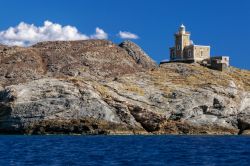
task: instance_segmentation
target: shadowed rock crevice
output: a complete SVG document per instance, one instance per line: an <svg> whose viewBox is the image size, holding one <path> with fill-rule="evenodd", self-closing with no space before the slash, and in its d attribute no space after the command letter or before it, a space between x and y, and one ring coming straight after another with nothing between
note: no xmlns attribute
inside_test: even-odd
<svg viewBox="0 0 250 166"><path fill-rule="evenodd" d="M136 107L130 108L129 109L131 113L137 122L139 122L143 127L146 131L150 132L154 132L159 130L160 128L160 123L164 122L166 119L162 116L158 114L146 110L137 106Z"/></svg>
<svg viewBox="0 0 250 166"><path fill-rule="evenodd" d="M99 122L94 119L52 119L50 120L44 120L30 124L24 131L27 134L108 134L108 132L107 128L109 125L104 122L99 121Z"/></svg>
<svg viewBox="0 0 250 166"><path fill-rule="evenodd" d="M250 117L248 116L246 117L244 117L238 118L238 123L239 133L237 134L241 134L239 135L244 134L245 134L249 133L250 127Z"/></svg>
<svg viewBox="0 0 250 166"><path fill-rule="evenodd" d="M9 104L5 105L7 104L0 103L0 133L7 134L22 134L24 133L24 129L23 125L25 125L21 122L21 118L19 117L11 117L12 108L11 107Z"/></svg>

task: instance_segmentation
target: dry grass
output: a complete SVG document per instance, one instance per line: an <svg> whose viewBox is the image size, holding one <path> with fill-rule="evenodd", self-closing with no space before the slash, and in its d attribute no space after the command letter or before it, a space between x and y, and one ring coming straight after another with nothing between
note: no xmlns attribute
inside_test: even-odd
<svg viewBox="0 0 250 166"><path fill-rule="evenodd" d="M111 96L110 92L108 88L100 84L96 83L94 87L95 87L96 90L100 93L102 97L107 98L111 97Z"/></svg>
<svg viewBox="0 0 250 166"><path fill-rule="evenodd" d="M86 80L82 77L67 77L63 79L66 79L73 83L74 85L79 87L79 85L80 87L83 82L84 84Z"/></svg>
<svg viewBox="0 0 250 166"><path fill-rule="evenodd" d="M122 88L123 88L123 90L132 92L137 94L141 96L144 96L145 93L143 89L136 85L132 84L124 84Z"/></svg>
<svg viewBox="0 0 250 166"><path fill-rule="evenodd" d="M175 86L176 87L185 87L187 86L195 88L200 87L205 85L203 84L211 84L225 87L229 87L230 81L234 81L237 86L242 88L247 91L250 91L250 71L237 69L237 68L230 67L229 70L223 71L224 72L212 70L198 65L182 64L178 66L174 66L174 64L169 64L156 70L148 72L151 76L151 79L154 83L154 85L160 88L164 86L168 83ZM176 68L180 67L183 69L180 73Z"/></svg>
<svg viewBox="0 0 250 166"><path fill-rule="evenodd" d="M137 83L138 79L147 80L149 79L149 83L161 91L167 96L172 94L176 89L181 88L190 88L195 89L201 87L201 88L208 85L212 85L224 87L229 87L231 80L235 83L238 88L246 91L250 91L250 71L245 70L241 70L236 68L231 67L227 70L222 72L209 69L201 66L184 64L185 65L178 66L183 68L182 72L177 70L173 66L161 68L156 69L144 74L138 75L142 78L133 77L129 81L130 77L126 78L123 84L121 84L119 89L124 90L122 91L132 92L138 95L144 96L148 87L140 87ZM94 87L103 97L107 97L111 96L109 88L106 87L97 82L92 82L91 80L91 84L95 86ZM80 80L80 82L85 81L81 76L80 78L72 78L72 81L76 83Z"/></svg>
<svg viewBox="0 0 250 166"><path fill-rule="evenodd" d="M104 98L109 98L111 95L109 89L105 86L95 81L91 81L91 84L96 91L100 93L100 95ZM69 78L69 79L73 84L77 86L81 86L82 83L85 83L89 81L87 80L86 80L82 77L71 77L73 78Z"/></svg>
<svg viewBox="0 0 250 166"><path fill-rule="evenodd" d="M242 70L237 68L231 67L229 71L228 72L229 75L234 79L236 83L242 86L246 91L250 91L250 71L246 70Z"/></svg>

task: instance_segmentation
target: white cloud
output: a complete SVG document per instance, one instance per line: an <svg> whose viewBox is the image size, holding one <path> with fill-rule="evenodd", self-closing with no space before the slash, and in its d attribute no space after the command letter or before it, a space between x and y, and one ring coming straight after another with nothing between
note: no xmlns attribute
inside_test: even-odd
<svg viewBox="0 0 250 166"><path fill-rule="evenodd" d="M43 26L38 27L32 24L29 24L22 22L18 25L15 27L11 27L6 30L2 31L0 31L0 43L8 45L29 46L38 42L45 41L66 40L76 40L97 39L107 39L108 37L107 33L103 32L105 31L99 28L96 28L96 33L90 36L90 37L86 35L79 32L76 27L68 25L67 26L63 26L59 24L48 21L45 21Z"/></svg>
<svg viewBox="0 0 250 166"><path fill-rule="evenodd" d="M90 38L95 39L107 39L108 38L108 34L103 31L105 30L103 30L98 27L96 28L96 32L93 36L92 34Z"/></svg>
<svg viewBox="0 0 250 166"><path fill-rule="evenodd" d="M120 38L125 39L138 39L139 37L139 36L130 32L122 31L120 31L118 35Z"/></svg>
<svg viewBox="0 0 250 166"><path fill-rule="evenodd" d="M18 25L14 27L10 27L6 30L0 31L0 43L3 44L13 46L13 45L22 46L29 46L34 44L38 42L46 41L69 40L77 40L98 39L108 39L108 34L102 29L98 27L95 29L95 33L91 35L87 35L79 32L77 28L69 25L65 26L49 21L45 21L43 25L41 26L37 26L33 24L28 24L24 22L19 23ZM118 35L118 37L122 38L123 39L138 39L139 37L135 34L128 32L124 31L120 31Z"/></svg>

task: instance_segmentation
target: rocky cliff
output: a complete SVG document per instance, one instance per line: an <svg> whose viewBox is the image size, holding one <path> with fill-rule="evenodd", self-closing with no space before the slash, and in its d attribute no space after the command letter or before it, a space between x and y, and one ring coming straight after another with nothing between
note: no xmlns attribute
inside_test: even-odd
<svg viewBox="0 0 250 166"><path fill-rule="evenodd" d="M27 48L0 46L0 132L14 134L250 134L250 71L242 70L232 67L223 72L208 69L197 64L169 63L158 67L140 47L129 41L124 42L118 45L106 40L89 40L85 41L42 42Z"/></svg>

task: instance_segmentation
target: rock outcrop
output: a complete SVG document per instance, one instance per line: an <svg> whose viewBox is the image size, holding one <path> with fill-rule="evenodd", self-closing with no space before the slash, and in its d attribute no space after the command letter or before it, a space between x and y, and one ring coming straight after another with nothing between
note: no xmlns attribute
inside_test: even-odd
<svg viewBox="0 0 250 166"><path fill-rule="evenodd" d="M138 52L138 48L131 52L137 55L131 55L125 47L120 47L108 41L102 40L93 40L89 41L59 42L48 42L40 43L29 48L12 47L0 46L0 53L0 78L0 133L19 134L250 134L250 72L231 67L223 72L208 69L197 64L170 63L155 67L154 62L147 56ZM141 58L140 64L135 58ZM131 50L135 48L129 46Z"/></svg>
<svg viewBox="0 0 250 166"><path fill-rule="evenodd" d="M138 64L142 65L143 68L152 69L150 68L155 68L157 66L155 61L152 60L139 46L132 42L128 40L123 42L119 45L119 46L125 49L128 53L136 62Z"/></svg>
<svg viewBox="0 0 250 166"><path fill-rule="evenodd" d="M116 113L116 109L108 105L96 91L93 87L87 84L83 83L81 85L77 85L70 81L54 79L41 79L24 84L9 86L3 91L0 94L0 101L2 102L1 109L1 120L0 131L10 133L18 133L22 132L35 134L40 133L58 133L56 132L64 133L64 129L68 133L75 133L79 134L84 133L97 133L101 132L105 133L104 129L107 129L111 126L124 129L120 132L127 132L129 125L130 125L134 128L143 129L135 121L131 120L130 124L127 124L122 122ZM117 128L110 128L115 131ZM52 131L54 127L56 131ZM85 123L88 123L87 127Z"/></svg>

